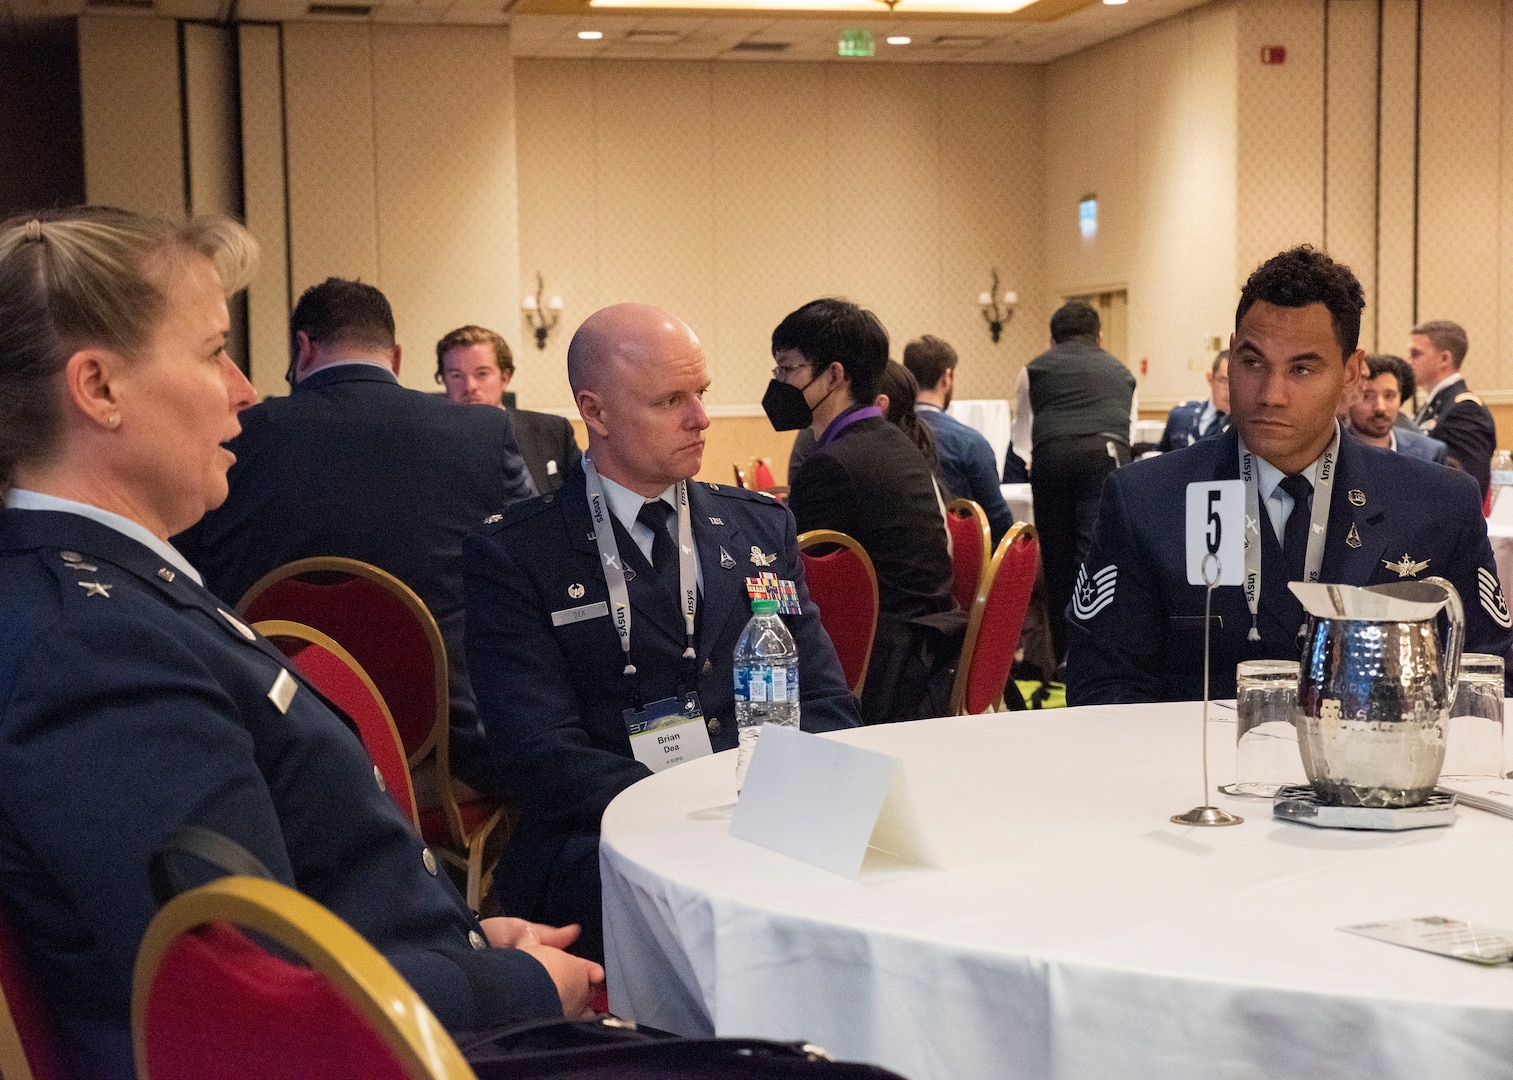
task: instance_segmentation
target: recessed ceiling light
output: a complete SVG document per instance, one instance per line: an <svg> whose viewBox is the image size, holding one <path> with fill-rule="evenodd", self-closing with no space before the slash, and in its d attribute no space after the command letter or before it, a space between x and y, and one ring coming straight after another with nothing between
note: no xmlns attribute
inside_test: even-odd
<svg viewBox="0 0 1513 1080"><path fill-rule="evenodd" d="M907 45L911 43L912 39L908 36L890 36L885 39L887 44L897 46Z"/></svg>
<svg viewBox="0 0 1513 1080"><path fill-rule="evenodd" d="M581 40L598 40L603 38L603 32L590 30L588 31L579 31L576 36Z"/></svg>
<svg viewBox="0 0 1513 1080"><path fill-rule="evenodd" d="M1118 6L1126 4L1129 0L1103 0L1104 5L1109 6Z"/></svg>

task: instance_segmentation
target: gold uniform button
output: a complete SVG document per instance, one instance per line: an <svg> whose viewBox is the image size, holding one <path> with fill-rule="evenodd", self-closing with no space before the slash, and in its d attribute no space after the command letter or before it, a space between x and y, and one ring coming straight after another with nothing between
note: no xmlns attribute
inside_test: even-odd
<svg viewBox="0 0 1513 1080"><path fill-rule="evenodd" d="M473 949L478 950L482 950L487 948L488 944L485 937L478 930L470 930L468 934L468 940Z"/></svg>
<svg viewBox="0 0 1513 1080"><path fill-rule="evenodd" d="M717 733L720 729L720 721L716 718L710 718L707 722L708 730L712 733Z"/></svg>
<svg viewBox="0 0 1513 1080"><path fill-rule="evenodd" d="M422 860L426 870L433 877L437 875L438 871L438 866L435 856L429 848L423 848Z"/></svg>

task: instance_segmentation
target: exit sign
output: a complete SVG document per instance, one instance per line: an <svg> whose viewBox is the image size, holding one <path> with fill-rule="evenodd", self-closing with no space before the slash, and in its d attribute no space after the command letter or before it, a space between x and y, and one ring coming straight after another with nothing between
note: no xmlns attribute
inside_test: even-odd
<svg viewBox="0 0 1513 1080"><path fill-rule="evenodd" d="M1263 46L1261 50L1261 63L1268 65L1280 65L1285 63L1286 57L1286 49L1282 46Z"/></svg>
<svg viewBox="0 0 1513 1080"><path fill-rule="evenodd" d="M838 56L870 57L875 55L875 46L872 33L866 29L847 29L842 31L838 44Z"/></svg>

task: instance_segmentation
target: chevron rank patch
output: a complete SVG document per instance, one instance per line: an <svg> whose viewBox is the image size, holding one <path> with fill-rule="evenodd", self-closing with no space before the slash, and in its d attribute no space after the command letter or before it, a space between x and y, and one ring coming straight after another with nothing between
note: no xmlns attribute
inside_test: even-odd
<svg viewBox="0 0 1513 1080"><path fill-rule="evenodd" d="M1089 575L1086 563L1080 569L1074 589L1072 608L1074 616L1081 621L1087 622L1097 615L1113 601L1117 575L1117 565L1110 564Z"/></svg>
<svg viewBox="0 0 1513 1080"><path fill-rule="evenodd" d="M1480 567L1477 572L1479 597L1481 605L1494 622L1506 629L1513 628L1513 620L1496 575L1485 567Z"/></svg>

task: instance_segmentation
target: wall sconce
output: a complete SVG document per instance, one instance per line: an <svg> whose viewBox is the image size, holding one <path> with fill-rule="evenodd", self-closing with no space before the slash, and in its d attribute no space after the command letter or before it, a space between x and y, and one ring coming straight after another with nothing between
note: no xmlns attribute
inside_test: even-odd
<svg viewBox="0 0 1513 1080"><path fill-rule="evenodd" d="M1003 328L1011 319L1018 300L1017 293L1010 291L999 292L1000 282L998 271L993 267L991 290L979 293L978 302L985 320L988 324L992 340L995 344L999 342Z"/></svg>
<svg viewBox="0 0 1513 1080"><path fill-rule="evenodd" d="M542 274L538 271L536 275L537 289L534 295L527 294L522 301L522 308L528 324L533 329L538 349L544 350L550 333L559 322L564 303L561 295L552 295L549 300L543 301L544 283Z"/></svg>

